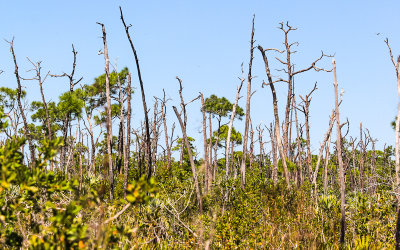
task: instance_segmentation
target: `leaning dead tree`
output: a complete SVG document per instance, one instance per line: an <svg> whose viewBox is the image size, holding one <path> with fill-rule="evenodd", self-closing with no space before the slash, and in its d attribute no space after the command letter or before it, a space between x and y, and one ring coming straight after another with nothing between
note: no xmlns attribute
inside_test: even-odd
<svg viewBox="0 0 400 250"><path fill-rule="evenodd" d="M23 120L23 123L25 134L27 138L30 152L31 156L31 164L33 168L35 165L36 160L35 151L34 145L32 140L32 136L29 129L27 119L24 112L21 99L22 91L21 78L19 74L19 70L14 50L14 46L13 41L14 43L14 38L10 41L11 42L7 41L10 45L10 50L13 57L14 64L15 68L14 74L15 74L18 86L17 89L17 97L18 107Z"/></svg>
<svg viewBox="0 0 400 250"><path fill-rule="evenodd" d="M238 103L240 92L243 85L243 83L245 79L244 78L240 78L241 83L240 84L237 88L236 96L235 98L235 102L232 109L232 113L230 119L228 130L226 146L225 154L226 172L226 177L228 180L229 176L229 152L231 137L232 130L233 124L234 119L236 114L236 110Z"/></svg>
<svg viewBox="0 0 400 250"><path fill-rule="evenodd" d="M141 90L142 100L144 112L145 119L146 139L147 157L148 165L147 180L149 180L152 174L152 160L151 143L150 132L148 114L144 89L143 82L140 69L139 61L136 50L134 46L129 32L129 28L133 26L131 25L126 25L123 15L121 6L120 9L120 17L122 22L133 53L135 58L136 65L139 82Z"/></svg>
<svg viewBox="0 0 400 250"><path fill-rule="evenodd" d="M397 206L397 211L396 232L395 236L396 242L396 249L400 249L400 180L399 176L400 168L400 148L399 144L400 128L400 66L399 68L400 60L400 54L397 58L397 60L394 58L391 47L387 38L386 38L385 42L388 48L391 61L395 69L396 76L397 80L397 90L399 98L398 107L398 111L396 119L395 128L395 163L396 165L395 170L395 174L396 186L395 191L397 194L398 205Z"/></svg>
<svg viewBox="0 0 400 250"><path fill-rule="evenodd" d="M188 140L186 132L186 128L184 125L180 114L175 106L173 106L174 111L177 117L182 131L183 141L185 144L187 151L188 151L189 159L191 166L193 177L195 187L196 191L196 195L199 207L200 215L202 212L202 204L201 191L199 185L198 178L192 152L189 141ZM185 104L182 105L185 106Z"/></svg>
<svg viewBox="0 0 400 250"><path fill-rule="evenodd" d="M275 128L276 142L280 156L284 171L286 183L289 188L291 187L290 178L288 169L286 161L286 153L283 147L280 131L279 119L278 106L276 92L274 85L275 82L278 82L282 80L273 80L272 77L270 70L269 65L268 59L265 52L271 50L277 51L277 49L266 49L264 50L262 46L258 44L258 48L262 55L264 61L266 74L268 79L268 83L263 82L263 86L270 86L271 92L272 92L273 102L273 106L275 122Z"/></svg>

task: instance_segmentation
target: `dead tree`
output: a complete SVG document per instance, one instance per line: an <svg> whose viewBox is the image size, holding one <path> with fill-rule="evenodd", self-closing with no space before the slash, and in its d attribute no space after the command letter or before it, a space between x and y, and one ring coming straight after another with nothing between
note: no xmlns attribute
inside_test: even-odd
<svg viewBox="0 0 400 250"><path fill-rule="evenodd" d="M254 159L254 131L252 125L252 121L250 117L250 148L249 152L250 152L249 160L249 164L250 168L252 168Z"/></svg>
<svg viewBox="0 0 400 250"><path fill-rule="evenodd" d="M264 155L265 155L263 139L263 133L264 129L261 128L261 123L256 129L258 132L258 136L260 155L259 159L260 169L260 176L262 179L263 175L263 171L265 162ZM265 177L266 179L266 174Z"/></svg>
<svg viewBox="0 0 400 250"><path fill-rule="evenodd" d="M108 52L107 42L106 37L106 33L104 24L98 22L97 24L101 25L102 29L103 37L102 35L104 48L105 70L105 75L106 93L107 103L106 107L107 121L107 150L109 165L110 192L110 199L112 200L114 197L114 177L112 161L112 150L111 146L112 140L112 123L111 108L110 85L109 59Z"/></svg>
<svg viewBox="0 0 400 250"><path fill-rule="evenodd" d="M277 50L275 49L268 49L264 50L262 46L259 45L258 48L261 53L263 57L266 72L268 80L268 83L263 82L263 86L270 86L271 92L272 92L273 102L274 115L275 121L275 130L277 146L280 154L281 161L283 166L285 177L286 182L288 187L290 188L291 186L290 180L289 173L286 161L286 156L281 139L280 129L279 124L279 117L277 99L276 92L274 87L274 83L280 81L280 80L273 81L271 75L267 56L266 56L265 52L269 50Z"/></svg>
<svg viewBox="0 0 400 250"><path fill-rule="evenodd" d="M171 147L169 143L168 130L166 120L166 113L167 109L166 108L166 104L169 99L167 101L166 98L165 91L163 88L163 98L161 101L161 118L163 122L165 138L166 149L167 153L167 158L168 162L167 167L169 170L171 167ZM171 139L172 141L172 138Z"/></svg>
<svg viewBox="0 0 400 250"><path fill-rule="evenodd" d="M214 174L213 168L212 170L213 164L212 143L212 128L211 111L209 114L209 130L210 134L209 145L209 172L210 170L209 179L210 186L214 179L214 177L213 172Z"/></svg>
<svg viewBox="0 0 400 250"><path fill-rule="evenodd" d="M396 231L395 235L396 243L396 249L400 249L400 185L399 173L400 169L400 148L399 144L400 128L400 65L399 67L400 61L400 55L398 56L396 62L393 55L388 39L386 38L385 42L388 48L391 61L395 69L396 76L397 80L397 90L399 98L398 107L398 111L396 119L395 128L395 161L396 165L395 170L395 174L396 186L395 191L397 194L398 205L397 206L397 212Z"/></svg>
<svg viewBox="0 0 400 250"><path fill-rule="evenodd" d="M124 160L124 197L126 197L126 191L128 182L129 170L130 149L131 139L131 88L131 73L129 73L128 76L128 83L126 91L127 91L127 118L126 137L126 141L124 149L125 153Z"/></svg>
<svg viewBox="0 0 400 250"><path fill-rule="evenodd" d="M345 188L344 169L342 157L342 145L341 126L339 112L338 90L338 86L336 72L336 62L334 58L333 61L334 84L335 94L335 110L336 120L337 128L336 126L337 134L337 139L336 143L337 153L337 157L339 165L340 192L341 194L341 232L340 241L342 245L344 245L345 235Z"/></svg>
<svg viewBox="0 0 400 250"><path fill-rule="evenodd" d="M122 22L133 53L135 58L136 66L141 90L143 107L145 119L146 135L146 145L148 153L147 155L148 167L147 180L149 181L150 178L152 174L151 172L152 168L151 143L150 132L148 116L143 83L140 69L139 60L134 46L130 36L129 29L132 25L127 26L124 20L123 13L122 14L122 9L120 6L120 12L121 16L120 17Z"/></svg>
<svg viewBox="0 0 400 250"><path fill-rule="evenodd" d="M183 123L186 130L187 118L186 110L183 97L183 92L182 81L177 75L176 79L178 80L180 88L179 89L179 94L181 102L181 112L183 112L183 116L184 118ZM184 144L182 142L180 150L180 165L182 168L183 160Z"/></svg>
<svg viewBox="0 0 400 250"><path fill-rule="evenodd" d="M49 76L56 77L67 77L69 81L69 87L71 94L74 90L74 87L84 78L82 77L77 81L76 82L74 77L75 73L76 66L77 54L78 53L75 49L73 44L72 43L73 62L72 66L72 70L70 74L65 73L57 75L51 75ZM68 129L70 128L71 118L71 114L69 113L65 115L63 123L63 138L64 144L61 148L61 158L60 162L61 166L69 167L68 166L68 164L65 164L65 159L66 155L65 155L67 147L68 147L67 143Z"/></svg>
<svg viewBox="0 0 400 250"><path fill-rule="evenodd" d="M203 93L200 93L202 106L201 111L202 109L202 115L203 121L202 125L203 133L204 155L204 176L205 194L207 194L211 187L211 179L210 172L209 168L210 168L208 156L207 134L206 128L206 124L205 105Z"/></svg>
<svg viewBox="0 0 400 250"><path fill-rule="evenodd" d="M236 110L238 102L241 89L243 85L243 83L245 79L243 77L241 78L240 79L241 83L240 84L237 88L236 96L235 98L235 102L233 106L229 124L228 129L227 140L225 153L226 173L226 177L228 180L229 176L229 149L230 145L233 122L236 114Z"/></svg>
<svg viewBox="0 0 400 250"><path fill-rule="evenodd" d="M247 144L249 130L250 110L250 101L252 93L251 92L252 70L253 55L254 49L254 22L255 16L253 16L252 24L252 28L250 46L250 58L249 65L247 88L246 109L245 128L243 140L243 153L241 165L240 169L241 173L241 188L244 189L245 183L246 166Z"/></svg>
<svg viewBox="0 0 400 250"><path fill-rule="evenodd" d="M21 116L23 120L24 132L27 138L30 152L31 159L30 161L32 165L32 167L35 167L36 160L35 151L34 145L32 140L32 136L29 129L27 120L24 111L21 100L22 91L21 78L19 75L19 70L14 50L14 39L12 39L11 42L7 42L10 44L10 50L13 57L14 64L15 68L14 74L15 74L18 86L17 89L17 100L18 106Z"/></svg>
<svg viewBox="0 0 400 250"><path fill-rule="evenodd" d="M302 108L300 111L304 113L305 119L306 134L307 140L306 138L307 148L307 163L308 165L307 172L309 180L313 179L312 178L312 158L311 151L310 136L309 127L310 129L309 122L309 108L312 98L311 96L313 92L317 89L317 85L315 84L313 89L311 90L309 94L308 93L304 99L300 94L300 98L303 100Z"/></svg>
<svg viewBox="0 0 400 250"><path fill-rule="evenodd" d="M33 69L36 73L36 76L30 80L37 80L39 85L41 95L44 109L45 111L45 117L47 130L48 136L48 140L52 141L52 134L50 122L50 117L48 109L43 90L43 84L46 80L49 75L49 71L44 78L42 78L41 69L41 61L37 62L36 64L32 62L29 58L27 58L29 62L33 65ZM50 166L50 170L53 171L53 161L51 161Z"/></svg>
<svg viewBox="0 0 400 250"><path fill-rule="evenodd" d="M329 134L327 142L325 148L325 156L324 173L324 192L325 194L328 186L328 167L329 161L330 151L331 135L333 134Z"/></svg>
<svg viewBox="0 0 400 250"><path fill-rule="evenodd" d="M324 139L321 145L317 161L313 176L312 181L316 192L317 179L319 168L320 162L322 157L323 151L327 142L328 138L329 138L334 124L335 118L335 112L333 109L331 119L330 117L329 127L326 133L325 134Z"/></svg>
<svg viewBox="0 0 400 250"><path fill-rule="evenodd" d="M275 131L272 125L272 123L270 123L270 128L266 127L268 130L270 135L271 141L272 153L273 159L272 174L272 178L275 185L277 184L278 178L278 164L276 148L276 136Z"/></svg>
<svg viewBox="0 0 400 250"><path fill-rule="evenodd" d="M315 170L313 176L313 183L316 189L317 180L317 177L319 169L320 159L321 161L323 151L328 140L329 137L330 139L332 129L335 122L335 110L332 110L332 114L330 118L329 125L329 127L324 137L324 139L320 149L319 153ZM341 102L341 100L340 99L339 106Z"/></svg>
<svg viewBox="0 0 400 250"><path fill-rule="evenodd" d="M156 160L158 145L159 133L159 129L161 125L161 119L159 119L159 113L161 113L158 109L158 100L159 99L155 98L154 107L153 111L154 111L153 121L152 132L152 155L153 169L153 173L156 174L156 166L157 168Z"/></svg>
<svg viewBox="0 0 400 250"><path fill-rule="evenodd" d="M173 106L174 111L177 117L181 127L182 132L183 140L186 146L188 153L192 171L195 187L196 191L196 195L199 207L200 213L201 215L202 213L202 203L201 192L196 171L196 167L193 158L192 152L187 136L186 132L186 128L183 123L182 120L181 116L175 106Z"/></svg>
<svg viewBox="0 0 400 250"><path fill-rule="evenodd" d="M363 137L362 123L360 123L360 160L359 177L359 182L361 190L361 192L364 192L364 164L365 148L364 144Z"/></svg>
<svg viewBox="0 0 400 250"><path fill-rule="evenodd" d="M304 180L303 170L302 151L302 147L301 142L302 136L300 136L300 132L299 127L297 112L297 108L294 108L295 118L296 127L296 131L297 139L296 137L297 145L297 149L298 153L297 154L297 164L299 179L299 185L302 185ZM296 101L296 97L297 96L293 95L293 106L295 107L297 106ZM294 91L294 85L293 87L293 93Z"/></svg>
<svg viewBox="0 0 400 250"><path fill-rule="evenodd" d="M297 28L293 28L287 21L285 29L284 23L280 23L280 28L284 33L284 42L286 55L286 59L282 60L278 58L276 58L285 68L279 71L284 71L287 75L287 79L280 78L277 82L284 82L288 84L288 90L286 106L285 111L285 115L283 132L283 136L284 142L283 146L286 153L290 148L289 142L290 140L291 134L289 134L290 114L291 109L292 99L294 95L293 89L294 85L294 76L298 74L303 73L312 69L316 71L327 71L323 69L316 66L316 63L326 56L323 52L320 57L313 61L309 67L296 71L294 69L294 65L292 61L291 55L298 51L292 51L292 46L296 45L296 46L300 43L296 42L290 43L288 37L289 32L297 30ZM281 53L285 51L275 50Z"/></svg>

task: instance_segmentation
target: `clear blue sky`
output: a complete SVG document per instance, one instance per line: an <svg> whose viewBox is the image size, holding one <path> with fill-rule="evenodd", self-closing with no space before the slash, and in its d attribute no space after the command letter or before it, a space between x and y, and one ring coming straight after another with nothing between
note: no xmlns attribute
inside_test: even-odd
<svg viewBox="0 0 400 250"><path fill-rule="evenodd" d="M140 60L148 103L151 107L152 96L162 96L162 88L166 89L167 95L174 100L168 103L178 105L179 99L177 92L178 84L174 76L180 76L184 84L184 95L187 100L192 99L201 91L207 96L214 94L227 97L233 102L240 74L240 66L243 61L246 73L249 56L249 45L252 15L256 14L256 43L268 47L282 48L283 33L276 28L279 22L288 22L299 29L291 33L290 40L299 42L298 52L293 59L298 69L308 66L323 51L330 54L336 54L339 84L344 90L344 99L341 109L342 120L348 117L351 125L350 135L359 136L358 128L361 121L374 137L379 139L378 146L382 147L384 143L394 144L394 133L390 125L396 114L397 104L396 84L394 69L390 62L384 38L389 37L395 54L400 54L400 1L207 1L6 1L2 2L0 37L8 40L15 36L15 48L22 76L27 77L33 73L24 72L31 68L25 57L27 56L35 61L42 60L44 71L49 70L53 73L70 72L72 59L71 46L73 42L78 52L77 71L75 75L84 77L83 83L92 83L93 79L104 72L104 59L96 53L102 48L101 29L95 22L103 22L107 30L111 62L118 58L119 69L127 65L134 73L134 84L138 87L133 57L119 18L119 4L123 7L126 21L134 26L131 31ZM311 105L311 132L314 154L318 148L328 125L328 121L334 98L332 74L310 72L296 78L296 93L305 95L318 80L318 89L315 93ZM256 92L252 102L253 125L272 122L272 103L270 89L260 88L262 80L266 78L260 54L255 51L253 88ZM0 77L0 86L16 87L11 57L7 42L0 42L0 69L5 71ZM198 132L201 128L200 104L196 103L189 108L189 135L199 140L203 137ZM48 99L57 100L58 95L67 89L67 79L49 79L45 84L45 92ZM138 127L143 112L138 88L134 98L134 127ZM29 101L40 100L37 82L24 82ZM277 87L281 114L285 103L286 87L282 84ZM170 121L177 121L170 107L168 111ZM329 67L331 60L327 59L319 65ZM236 122L236 127L243 131L243 122ZM239 105L245 106L243 97ZM278 63L271 68L278 68Z"/></svg>

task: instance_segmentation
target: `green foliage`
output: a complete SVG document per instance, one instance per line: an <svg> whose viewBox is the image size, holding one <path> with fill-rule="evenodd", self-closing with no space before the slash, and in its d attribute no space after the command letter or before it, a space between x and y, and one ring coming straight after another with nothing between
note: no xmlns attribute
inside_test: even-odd
<svg viewBox="0 0 400 250"><path fill-rule="evenodd" d="M213 134L214 139L215 137L219 136L219 142L221 142L221 141L226 143L227 141L228 133L229 129L228 125L225 125L221 126L219 131L219 135L218 136L218 131L214 131ZM236 131L236 130L233 126L232 128L230 141L235 145L241 145L242 143L242 136L240 132ZM223 147L223 145L219 143L218 145L219 147Z"/></svg>
<svg viewBox="0 0 400 250"><path fill-rule="evenodd" d="M229 100L224 97L219 98L215 95L211 95L210 97L205 99L204 108L207 113L211 113L214 116L220 117L219 118L228 116L229 113L232 112L233 106L233 104L229 102ZM244 117L244 112L242 108L238 105L236 108L236 113L235 117L238 117L240 120L243 115Z"/></svg>

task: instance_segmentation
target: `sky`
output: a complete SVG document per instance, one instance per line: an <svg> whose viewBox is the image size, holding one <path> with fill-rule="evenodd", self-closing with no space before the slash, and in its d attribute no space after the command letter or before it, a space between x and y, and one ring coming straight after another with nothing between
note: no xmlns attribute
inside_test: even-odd
<svg viewBox="0 0 400 250"><path fill-rule="evenodd" d="M344 92L340 115L342 121L349 119L351 136L359 137L360 121L373 137L378 139L377 147L382 148L384 144L394 145L394 132L390 124L396 115L398 101L395 72L390 60L384 39L388 37L395 55L400 54L400 14L400 1L263 1L259 0L239 1L174 1L127 1L122 0L104 1L3 1L0 18L0 37L9 40L13 39L21 76L28 78L34 73L26 71L32 68L26 57L34 61L42 61L43 72L49 71L53 74L70 73L72 65L71 43L78 50L76 78L83 77L82 84L91 84L96 76L104 73L104 58L97 53L102 47L101 28L96 22L104 23L107 33L110 60L121 69L126 65L133 72L133 84L136 88L133 100L133 127L138 128L143 117L141 99L134 59L119 16L119 5L123 8L126 22L132 24L131 33L140 61L148 106L152 107L154 96L162 97L163 88L170 99L167 114L170 129L172 121L178 124L171 105L179 105L178 83L175 77L179 76L183 82L185 100L191 100L202 91L206 97L212 95L225 96L233 103L243 63L246 76L248 68L252 18L255 14L255 45L283 49L283 32L277 28L280 22L287 22L298 29L289 34L290 42L300 42L292 59L297 69L308 67L322 52L335 55L339 86ZM334 103L333 77L332 73L310 71L296 77L296 94L305 96L317 82L318 89L314 92L310 108L310 129L313 154L317 154L327 128ZM251 109L253 126L269 124L273 120L272 98L269 88L261 88L262 81L266 79L263 62L259 52L255 49L253 67L253 95ZM9 44L0 40L0 69L4 71L0 76L0 86L17 87ZM188 135L198 140L197 147L200 153L202 148L202 119L199 101L188 106ZM57 101L60 94L68 89L68 79L49 78L44 85L47 100ZM36 81L23 81L29 102L41 99ZM287 89L284 83L276 85L280 113L282 122ZM326 58L317 65L331 69L331 58ZM234 127L244 132L244 121L235 121ZM282 68L270 55L271 69ZM245 107L245 85L238 105ZM273 75L282 75L282 72L273 71ZM303 115L299 113L300 121L304 121Z"/></svg>

